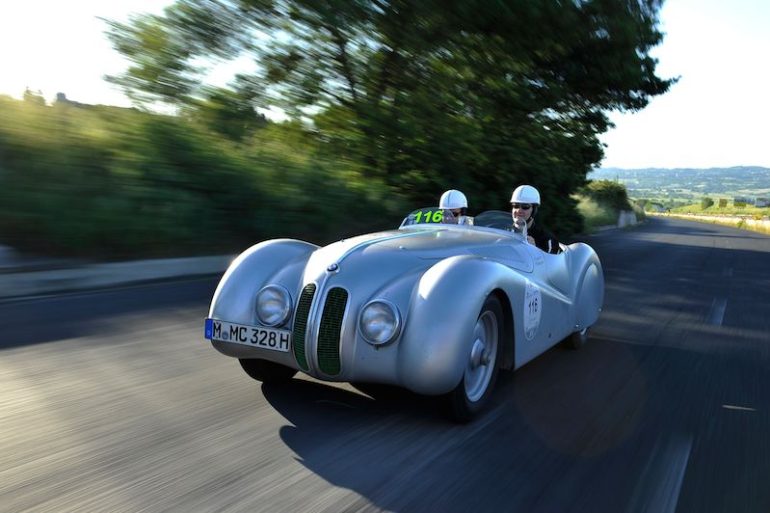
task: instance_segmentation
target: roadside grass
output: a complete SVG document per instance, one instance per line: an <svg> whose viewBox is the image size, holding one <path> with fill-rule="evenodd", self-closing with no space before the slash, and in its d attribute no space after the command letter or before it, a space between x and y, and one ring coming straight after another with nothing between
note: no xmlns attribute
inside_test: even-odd
<svg viewBox="0 0 770 513"><path fill-rule="evenodd" d="M581 195L576 195L572 197L578 201L577 209L584 218L584 229L586 233L591 233L595 231L600 227L609 225L616 226L618 221L618 213L612 208L598 203L589 197Z"/></svg>
<svg viewBox="0 0 770 513"><path fill-rule="evenodd" d="M725 216L748 216L758 220L764 218L770 217L770 207L757 208L752 206L738 207L732 206L720 207L716 204L704 209L699 203L670 209L672 213L695 214L702 215Z"/></svg>
<svg viewBox="0 0 770 513"><path fill-rule="evenodd" d="M648 213L648 214L665 217L673 217L695 221L710 224L716 224L734 227L763 234L770 235L770 220L766 218L751 216L744 217L736 215L731 216L727 215L716 215L704 213L700 214L685 212L672 212L668 213Z"/></svg>
<svg viewBox="0 0 770 513"><path fill-rule="evenodd" d="M700 204L694 204L672 209L668 215L714 224L729 226L765 234L770 234L770 207L759 208L752 206L738 207L732 206L720 207L716 205L703 209Z"/></svg>

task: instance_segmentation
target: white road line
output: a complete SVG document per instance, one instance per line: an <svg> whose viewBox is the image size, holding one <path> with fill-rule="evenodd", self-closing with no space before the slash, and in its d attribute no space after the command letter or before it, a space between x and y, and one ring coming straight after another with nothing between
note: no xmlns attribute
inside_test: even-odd
<svg viewBox="0 0 770 513"><path fill-rule="evenodd" d="M651 504L653 507L652 511L657 511L663 513L675 513L692 446L692 438L683 441L673 448L669 456L668 474L665 475L654 501Z"/></svg>
<svg viewBox="0 0 770 513"><path fill-rule="evenodd" d="M732 405L722 404L722 408L730 410L747 411L755 412L756 410L755 408L747 407Z"/></svg>
<svg viewBox="0 0 770 513"><path fill-rule="evenodd" d="M718 326L722 325L723 320L727 304L727 298L715 298L712 303L709 313L707 317L707 323Z"/></svg>
<svg viewBox="0 0 770 513"><path fill-rule="evenodd" d="M637 488L627 511L629 513L675 513L692 447L693 437L682 438L676 437L664 444L657 443L637 486Z"/></svg>

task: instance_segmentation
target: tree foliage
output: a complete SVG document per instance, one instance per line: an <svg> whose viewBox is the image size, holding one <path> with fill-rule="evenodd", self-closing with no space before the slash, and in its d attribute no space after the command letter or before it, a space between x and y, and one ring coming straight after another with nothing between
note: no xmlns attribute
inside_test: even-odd
<svg viewBox="0 0 770 513"><path fill-rule="evenodd" d="M256 112L250 100L237 92L227 88L213 87L206 90L204 99L193 103L185 109L187 115L195 119L215 132L233 141L241 141L247 136L254 133L256 129L265 127L267 123L265 116Z"/></svg>
<svg viewBox="0 0 770 513"><path fill-rule="evenodd" d="M393 199L384 184L368 180L364 185L357 164L339 159L330 162L317 152L318 142L297 123L270 124L237 144L190 118L156 115L132 109L59 103L49 106L0 96L0 240L21 251L50 255L72 255L104 259L237 252L263 239L289 236L321 244L352 235L397 226L408 207Z"/></svg>
<svg viewBox="0 0 770 513"><path fill-rule="evenodd" d="M585 174L602 160L603 152L598 136L609 128L607 110L641 110L653 96L664 93L673 81L657 78L650 50L662 40L656 23L661 0L608 0L516 2L492 2L481 0L179 0L159 16L140 16L125 24L112 22L109 34L117 50L134 63L122 76L112 78L140 102L164 101L176 105L195 105L205 88L200 58L229 59L251 54L261 66L255 74L236 76L230 88L255 106L279 105L294 117L312 117L314 130L328 151L357 160L368 178L380 180L418 204L432 204L444 188L461 188L469 195L472 209L500 208L518 182L535 184L544 196L542 215L563 233L579 229L574 203L569 194L585 183Z"/></svg>
<svg viewBox="0 0 770 513"><path fill-rule="evenodd" d="M589 182L582 192L601 204L610 207L616 210L631 210L631 205L627 194L627 190L624 185L614 181L608 180L598 180Z"/></svg>

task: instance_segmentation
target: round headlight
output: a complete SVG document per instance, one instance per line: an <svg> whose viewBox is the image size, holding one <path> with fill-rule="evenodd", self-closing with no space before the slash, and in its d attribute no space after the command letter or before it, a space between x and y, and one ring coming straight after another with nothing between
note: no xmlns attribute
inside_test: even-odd
<svg viewBox="0 0 770 513"><path fill-rule="evenodd" d="M359 329L365 340L371 344L376 345L386 344L395 338L398 334L401 322L399 311L393 304L383 300L375 300L367 304L362 310L359 321Z"/></svg>
<svg viewBox="0 0 770 513"><path fill-rule="evenodd" d="M268 285L260 290L256 297L256 312L257 316L262 323L267 326L275 326L281 324L287 320L291 311L291 298L288 292L284 287L277 285Z"/></svg>

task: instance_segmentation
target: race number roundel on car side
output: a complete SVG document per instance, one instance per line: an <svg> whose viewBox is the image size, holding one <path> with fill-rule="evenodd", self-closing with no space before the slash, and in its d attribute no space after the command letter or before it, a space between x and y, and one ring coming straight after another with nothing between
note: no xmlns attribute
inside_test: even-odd
<svg viewBox="0 0 770 513"><path fill-rule="evenodd" d="M524 311L524 325L525 335L527 340L532 340L538 330L541 318L542 304L541 292L539 288L531 282L527 281L525 292Z"/></svg>

